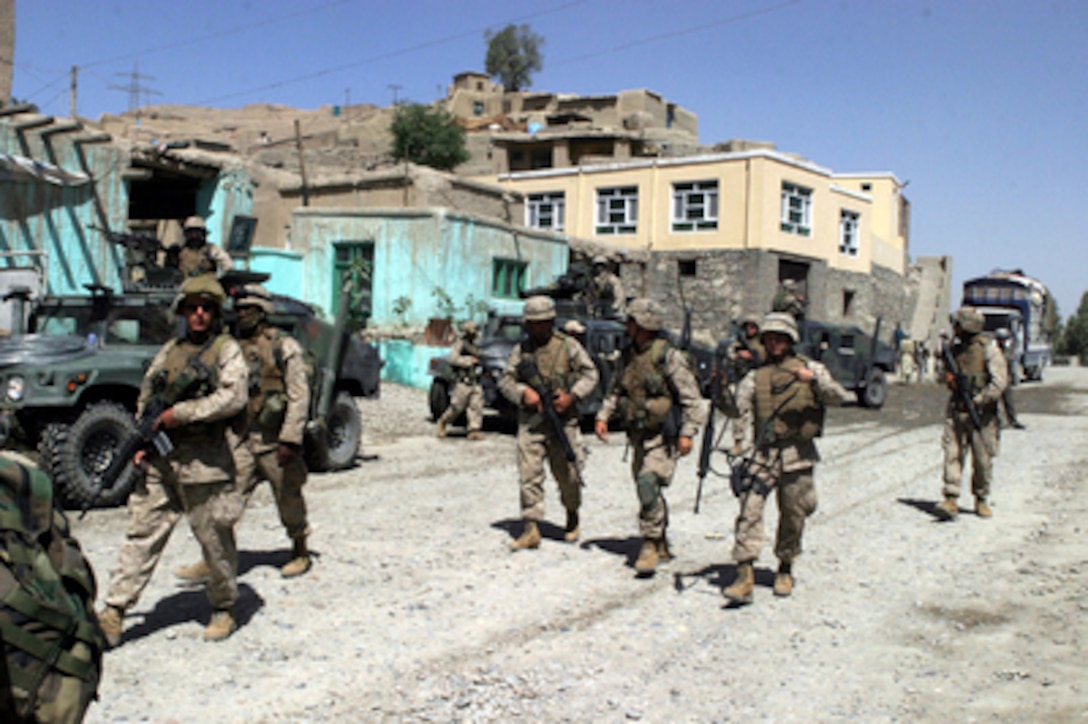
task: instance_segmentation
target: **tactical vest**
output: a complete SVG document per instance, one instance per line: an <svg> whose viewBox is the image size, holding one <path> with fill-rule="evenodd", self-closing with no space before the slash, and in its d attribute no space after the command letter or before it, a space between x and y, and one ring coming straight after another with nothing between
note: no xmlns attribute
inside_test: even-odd
<svg viewBox="0 0 1088 724"><path fill-rule="evenodd" d="M289 336L277 328L265 325L251 337L239 339L247 365L249 398L246 417L250 428L273 433L279 432L286 414L286 389L284 376L285 362L282 350L282 339Z"/></svg>
<svg viewBox="0 0 1088 724"><path fill-rule="evenodd" d="M971 397L979 395L989 382L989 376L986 365L986 348L989 338L984 334L977 334L954 346L953 355L960 371L969 382Z"/></svg>
<svg viewBox="0 0 1088 724"><path fill-rule="evenodd" d="M457 381L464 384L475 385L478 381L478 374L474 365L467 367L455 367L453 371ZM464 339L461 339L460 354L464 356L472 356L480 359L481 350L477 345Z"/></svg>
<svg viewBox="0 0 1088 724"><path fill-rule="evenodd" d="M93 571L69 531L66 516L53 505L52 482L42 471L0 458L0 648L5 660L0 667L0 721L79 722L96 696L101 670L101 656L105 642L92 609L97 592Z"/></svg>
<svg viewBox="0 0 1088 724"><path fill-rule="evenodd" d="M627 347L623 357L623 370L618 379L618 412L626 430L656 434L661 432L675 403L673 391L666 373L666 357L670 347L666 339L654 339L644 350L639 351L634 344Z"/></svg>
<svg viewBox="0 0 1088 724"><path fill-rule="evenodd" d="M176 402L202 398L212 393L218 387L218 360L223 344L229 339L229 335L220 335L212 339L211 344L194 342L186 338L172 340L162 367L163 383L168 390L172 385L181 385L183 375L193 375L196 370L189 360L198 359L207 371L207 377ZM187 424L169 432L176 445L183 442L197 443L209 437L218 443L222 436L226 427L226 422L221 420L213 422L202 422Z"/></svg>
<svg viewBox="0 0 1088 724"><path fill-rule="evenodd" d="M182 246L178 253L178 268L182 275L187 278L217 271L216 265L210 254L207 244L199 248L192 248L188 246Z"/></svg>
<svg viewBox="0 0 1088 724"><path fill-rule="evenodd" d="M572 383L570 347L574 340L561 331L555 330L547 342L539 346L530 339L521 346L521 360L530 359L534 361L540 373L543 383L553 392L561 390L569 392ZM570 419L578 414L577 405L572 405L561 417L565 419ZM527 381L519 379L523 383Z"/></svg>
<svg viewBox="0 0 1088 724"><path fill-rule="evenodd" d="M786 444L810 440L821 435L824 419L825 407L818 399L812 384L802 383L793 375L793 371L805 365L805 359L795 356L791 356L777 363L770 362L755 371L755 415L757 423L757 445Z"/></svg>

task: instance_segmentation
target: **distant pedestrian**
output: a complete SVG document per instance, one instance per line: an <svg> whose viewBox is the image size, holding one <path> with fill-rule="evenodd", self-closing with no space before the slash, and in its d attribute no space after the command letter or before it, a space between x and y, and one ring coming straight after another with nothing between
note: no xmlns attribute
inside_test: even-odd
<svg viewBox="0 0 1088 724"><path fill-rule="evenodd" d="M480 350L477 344L479 333L479 326L475 321L467 320L461 324L461 337L452 345L448 359L455 379L449 406L437 421L437 436L441 438L447 436L447 427L451 424L462 414L466 414L467 430L467 439L472 441L485 440L482 430L484 401L483 389L481 383Z"/></svg>
<svg viewBox="0 0 1088 724"><path fill-rule="evenodd" d="M1018 419L1012 397L1012 388L1016 382L1013 373L1013 368L1015 364L1015 341L1007 329L1002 328L996 331L997 340L1005 358L1007 366L1008 383L1001 397L1001 405L1004 409L1006 420L1006 426L1022 430L1027 428Z"/></svg>

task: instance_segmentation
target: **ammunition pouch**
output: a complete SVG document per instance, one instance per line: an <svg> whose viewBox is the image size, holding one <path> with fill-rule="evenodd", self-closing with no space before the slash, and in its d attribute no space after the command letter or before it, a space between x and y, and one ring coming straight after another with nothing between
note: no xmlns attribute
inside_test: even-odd
<svg viewBox="0 0 1088 724"><path fill-rule="evenodd" d="M265 396L264 403L255 420L256 425L259 429L278 432L282 426L286 414L287 402L286 394L282 392L272 392Z"/></svg>
<svg viewBox="0 0 1088 724"><path fill-rule="evenodd" d="M673 404L671 397L657 397L635 398L625 396L620 399L618 409L626 430L654 434L664 431L667 427L674 408L679 412L679 408ZM674 431L678 433L679 427Z"/></svg>

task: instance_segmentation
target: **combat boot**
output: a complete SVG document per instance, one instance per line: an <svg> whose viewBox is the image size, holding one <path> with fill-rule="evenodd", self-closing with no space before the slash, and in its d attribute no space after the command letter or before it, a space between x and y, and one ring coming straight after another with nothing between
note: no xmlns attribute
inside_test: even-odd
<svg viewBox="0 0 1088 724"><path fill-rule="evenodd" d="M471 441L481 441L486 439L486 435L479 431L472 431L467 434L467 439Z"/></svg>
<svg viewBox="0 0 1088 724"><path fill-rule="evenodd" d="M293 540L293 548L291 560L281 568L281 576L284 578L292 578L302 575L310 570L312 562L307 546L305 538L298 538Z"/></svg>
<svg viewBox="0 0 1088 724"><path fill-rule="evenodd" d="M736 577L733 583L723 591L723 595L734 604L748 604L752 602L755 582L753 561L738 563Z"/></svg>
<svg viewBox="0 0 1088 724"><path fill-rule="evenodd" d="M635 563L635 569L638 574L650 574L654 573L659 562L658 539L650 538L644 538L638 558Z"/></svg>
<svg viewBox="0 0 1088 724"><path fill-rule="evenodd" d="M946 496L945 500L935 506L935 512L937 516L944 520L954 520L957 516L959 512L958 499L956 496Z"/></svg>
<svg viewBox="0 0 1088 724"><path fill-rule="evenodd" d="M657 540L657 549L659 561L661 565L669 563L673 558L668 543L667 536L663 534L661 538Z"/></svg>
<svg viewBox="0 0 1088 724"><path fill-rule="evenodd" d="M580 520L578 510L567 510L567 514L564 538L567 542L574 542L578 540L580 535Z"/></svg>
<svg viewBox="0 0 1088 724"><path fill-rule="evenodd" d="M438 438L445 438L447 435L447 424L444 418L440 418L437 422L437 427L436 434Z"/></svg>
<svg viewBox="0 0 1088 724"><path fill-rule="evenodd" d="M115 606L107 605L96 614L99 626L103 633L107 642L108 648L116 648L120 643L122 638L124 610Z"/></svg>
<svg viewBox="0 0 1088 724"><path fill-rule="evenodd" d="M979 518L991 518L993 514L990 506L984 497L977 497L975 505L975 512Z"/></svg>
<svg viewBox="0 0 1088 724"><path fill-rule="evenodd" d="M791 595L794 585L794 580L792 576L791 564L787 562L781 562L773 584L773 594L778 597L787 597Z"/></svg>
<svg viewBox="0 0 1088 724"><path fill-rule="evenodd" d="M203 637L205 641L222 641L229 637L236 629L236 624L232 610L227 609L214 612L208 626L204 629Z"/></svg>
<svg viewBox="0 0 1088 724"><path fill-rule="evenodd" d="M510 544L511 550L515 551L525 549L535 549L539 548L541 538L537 522L530 520L526 520L522 535Z"/></svg>
<svg viewBox="0 0 1088 724"><path fill-rule="evenodd" d="M202 560L194 564L178 568L174 571L174 575L183 580L195 583L204 582L210 578L210 570L206 561Z"/></svg>

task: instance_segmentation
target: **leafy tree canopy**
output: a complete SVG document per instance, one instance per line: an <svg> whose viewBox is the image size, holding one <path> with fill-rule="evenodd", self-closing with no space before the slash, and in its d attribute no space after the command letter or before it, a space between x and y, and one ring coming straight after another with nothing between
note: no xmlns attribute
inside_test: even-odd
<svg viewBox="0 0 1088 724"><path fill-rule="evenodd" d="M1082 295L1076 314L1070 317L1064 326L1056 351L1061 354L1078 355L1083 360L1088 359L1088 291Z"/></svg>
<svg viewBox="0 0 1088 724"><path fill-rule="evenodd" d="M488 44L485 67L487 73L501 82L507 91L521 91L531 86L531 76L542 69L542 56L540 49L544 43L544 39L532 31L528 25L517 26L510 24L497 33L487 30L484 37Z"/></svg>
<svg viewBox="0 0 1088 724"><path fill-rule="evenodd" d="M407 102L397 107L390 128L393 138L392 156L399 161L409 161L417 164L448 171L470 159L466 147L464 130L456 124L452 116L445 109Z"/></svg>

